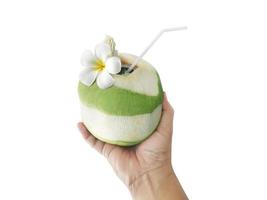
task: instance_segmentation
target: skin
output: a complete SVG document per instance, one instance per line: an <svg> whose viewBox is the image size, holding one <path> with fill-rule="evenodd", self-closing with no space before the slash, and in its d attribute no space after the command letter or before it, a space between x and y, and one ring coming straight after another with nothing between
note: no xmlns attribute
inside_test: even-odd
<svg viewBox="0 0 267 200"><path fill-rule="evenodd" d="M105 143L95 138L85 127L82 122L78 123L78 127L83 137L93 148L106 157L117 175L128 188L134 200L186 200L188 199L179 182L172 167L171 158L171 150L173 127L173 121L174 111L167 98L166 94L164 94L162 118L156 131L147 139L140 144L133 147L129 147L127 148Z"/></svg>

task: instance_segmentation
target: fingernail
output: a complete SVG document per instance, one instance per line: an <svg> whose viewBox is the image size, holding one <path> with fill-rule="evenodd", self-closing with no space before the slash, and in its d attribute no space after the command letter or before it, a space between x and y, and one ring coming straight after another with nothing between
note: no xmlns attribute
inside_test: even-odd
<svg viewBox="0 0 267 200"><path fill-rule="evenodd" d="M81 126L81 122L77 123L77 127L80 131L81 130L84 128Z"/></svg>

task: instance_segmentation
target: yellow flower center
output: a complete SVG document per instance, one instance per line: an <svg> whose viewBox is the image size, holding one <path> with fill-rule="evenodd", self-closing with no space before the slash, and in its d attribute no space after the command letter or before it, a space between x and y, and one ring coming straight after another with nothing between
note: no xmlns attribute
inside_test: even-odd
<svg viewBox="0 0 267 200"><path fill-rule="evenodd" d="M96 67L97 72L98 71L102 71L105 67L105 63L101 60L97 60Z"/></svg>

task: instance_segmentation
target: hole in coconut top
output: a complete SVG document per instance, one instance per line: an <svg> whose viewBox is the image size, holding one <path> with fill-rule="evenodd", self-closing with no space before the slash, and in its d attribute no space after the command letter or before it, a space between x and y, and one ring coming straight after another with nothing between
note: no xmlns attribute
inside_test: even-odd
<svg viewBox="0 0 267 200"><path fill-rule="evenodd" d="M128 57L120 56L121 62L121 71L116 75L122 75L126 76L131 74L132 73L138 68L138 64L129 72L126 71L131 67L132 63L126 58Z"/></svg>
<svg viewBox="0 0 267 200"><path fill-rule="evenodd" d="M134 70L134 69L129 72L127 72L128 68L132 65L128 64L122 64L121 71L117 74L120 75L127 75L131 74Z"/></svg>

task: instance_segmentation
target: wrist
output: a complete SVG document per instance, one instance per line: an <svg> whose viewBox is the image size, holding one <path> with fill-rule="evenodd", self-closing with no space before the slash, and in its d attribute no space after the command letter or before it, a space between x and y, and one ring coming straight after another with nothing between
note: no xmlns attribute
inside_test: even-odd
<svg viewBox="0 0 267 200"><path fill-rule="evenodd" d="M159 200L163 199L166 200L179 199L183 200L187 199L185 194L173 170L171 165L169 164L170 165L165 165L151 170L135 179L133 183L131 184L129 188L131 193L134 200Z"/></svg>

